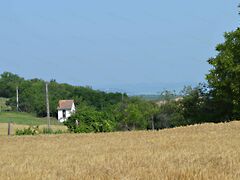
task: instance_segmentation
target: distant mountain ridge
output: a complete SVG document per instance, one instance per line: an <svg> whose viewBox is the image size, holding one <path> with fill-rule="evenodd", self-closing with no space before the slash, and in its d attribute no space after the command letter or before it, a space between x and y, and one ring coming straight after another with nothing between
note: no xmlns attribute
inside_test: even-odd
<svg viewBox="0 0 240 180"><path fill-rule="evenodd" d="M143 83L129 84L125 84L107 85L96 86L93 88L109 92L122 92L126 93L131 96L138 95L158 95L162 92L166 90L172 91L176 91L176 93L179 93L184 87L185 86L196 86L199 84L195 82L178 82L176 83Z"/></svg>

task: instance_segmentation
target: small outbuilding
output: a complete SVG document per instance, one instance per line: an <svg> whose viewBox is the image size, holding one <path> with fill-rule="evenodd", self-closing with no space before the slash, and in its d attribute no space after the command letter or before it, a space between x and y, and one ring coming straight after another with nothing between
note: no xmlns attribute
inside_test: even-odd
<svg viewBox="0 0 240 180"><path fill-rule="evenodd" d="M60 100L58 104L58 109L57 107L58 113L58 121L63 122L67 120L73 113L75 113L76 108L75 107L74 100Z"/></svg>

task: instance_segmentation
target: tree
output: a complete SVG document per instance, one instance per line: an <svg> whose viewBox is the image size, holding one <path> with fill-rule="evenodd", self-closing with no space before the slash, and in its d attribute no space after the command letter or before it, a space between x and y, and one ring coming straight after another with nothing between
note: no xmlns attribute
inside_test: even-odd
<svg viewBox="0 0 240 180"><path fill-rule="evenodd" d="M97 111L94 107L89 106L85 103L83 103L77 108L77 112L73 115L64 123L68 128L71 132L80 133L99 132L110 132L115 130L115 126L116 126L113 119L112 118L111 114L108 114L108 112L101 111Z"/></svg>
<svg viewBox="0 0 240 180"><path fill-rule="evenodd" d="M15 98L16 92L16 87L20 85L24 80L24 79L15 74L8 72L4 72L4 73L0 75L0 97L10 98L14 96Z"/></svg>
<svg viewBox="0 0 240 180"><path fill-rule="evenodd" d="M159 110L156 115L155 118L155 125L156 129L160 129L174 127L184 125L186 125L186 123L185 123L182 111L183 109L180 102L174 101L168 101L164 104L160 105Z"/></svg>
<svg viewBox="0 0 240 180"><path fill-rule="evenodd" d="M211 95L218 106L219 112L221 116L229 120L236 118L240 118L240 59L240 30L239 27L236 31L225 33L224 38L225 36L225 42L217 46L216 49L218 52L217 56L208 60L209 64L213 66L206 78L208 82L211 89Z"/></svg>
<svg viewBox="0 0 240 180"><path fill-rule="evenodd" d="M160 96L160 100L168 101L173 100L178 97L175 92L174 90L173 92L168 90L163 90L165 91L161 92Z"/></svg>
<svg viewBox="0 0 240 180"><path fill-rule="evenodd" d="M122 102L118 103L115 107L113 114L115 114L115 118L118 125L118 130L139 130L146 129L149 125L149 123L152 119L152 114L153 116L155 112L153 109L154 105L151 103L136 97L131 97L133 98L126 99Z"/></svg>

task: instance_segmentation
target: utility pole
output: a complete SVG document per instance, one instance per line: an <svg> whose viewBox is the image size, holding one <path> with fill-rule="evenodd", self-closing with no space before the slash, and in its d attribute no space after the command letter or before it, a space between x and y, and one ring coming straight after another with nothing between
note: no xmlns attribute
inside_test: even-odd
<svg viewBox="0 0 240 180"><path fill-rule="evenodd" d="M48 125L48 129L50 129L50 113L49 102L48 89L48 82L46 82L46 101L47 115Z"/></svg>
<svg viewBox="0 0 240 180"><path fill-rule="evenodd" d="M19 90L17 85L16 90L16 109L18 113L19 110Z"/></svg>
<svg viewBox="0 0 240 180"><path fill-rule="evenodd" d="M152 130L155 130L154 123L154 116L152 114L151 118L152 128Z"/></svg>

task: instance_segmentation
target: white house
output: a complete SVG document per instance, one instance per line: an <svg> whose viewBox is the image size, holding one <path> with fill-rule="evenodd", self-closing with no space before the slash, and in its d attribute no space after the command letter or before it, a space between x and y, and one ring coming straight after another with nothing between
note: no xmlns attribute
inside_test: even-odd
<svg viewBox="0 0 240 180"><path fill-rule="evenodd" d="M75 108L74 100L60 100L58 106L58 119L60 122L64 122L65 121L74 113L76 109Z"/></svg>

